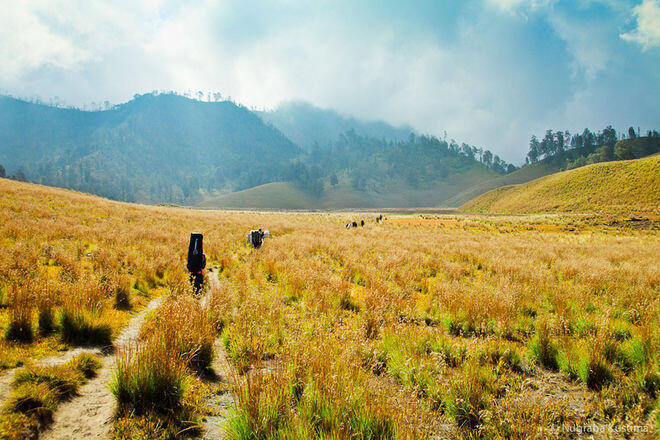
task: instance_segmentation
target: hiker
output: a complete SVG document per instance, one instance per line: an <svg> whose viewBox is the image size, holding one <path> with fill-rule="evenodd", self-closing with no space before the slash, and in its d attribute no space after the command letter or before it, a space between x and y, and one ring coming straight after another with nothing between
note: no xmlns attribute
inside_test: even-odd
<svg viewBox="0 0 660 440"><path fill-rule="evenodd" d="M351 222L349 222L344 226L348 229L352 228L351 227Z"/></svg>
<svg viewBox="0 0 660 440"><path fill-rule="evenodd" d="M361 227L364 227L365 221L364 223L364 219L362 219L361 222Z"/></svg>
<svg viewBox="0 0 660 440"><path fill-rule="evenodd" d="M357 227L357 222L355 221L352 222L352 227L355 228Z"/></svg>
<svg viewBox="0 0 660 440"><path fill-rule="evenodd" d="M258 248L262 245L264 238L269 237L269 230L264 231L260 228L257 230L252 230L248 233L247 238L247 243L252 244L254 248Z"/></svg>
<svg viewBox="0 0 660 440"><path fill-rule="evenodd" d="M206 257L203 251L203 235L200 233L191 233L188 253L187 268L190 273L190 282L193 286L193 290L194 294L198 294L201 290L204 283L204 278L203 271L206 265Z"/></svg>

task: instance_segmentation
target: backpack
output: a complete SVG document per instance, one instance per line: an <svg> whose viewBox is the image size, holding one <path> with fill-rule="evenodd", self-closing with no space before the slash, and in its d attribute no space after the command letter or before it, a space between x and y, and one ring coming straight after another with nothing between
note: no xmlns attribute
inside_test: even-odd
<svg viewBox="0 0 660 440"><path fill-rule="evenodd" d="M198 272L205 268L206 263L206 259L203 250L203 235L199 233L191 233L188 253L187 268L189 272L194 273Z"/></svg>
<svg viewBox="0 0 660 440"><path fill-rule="evenodd" d="M255 230L251 231L251 240L254 247L257 248L262 244L262 235L258 230Z"/></svg>

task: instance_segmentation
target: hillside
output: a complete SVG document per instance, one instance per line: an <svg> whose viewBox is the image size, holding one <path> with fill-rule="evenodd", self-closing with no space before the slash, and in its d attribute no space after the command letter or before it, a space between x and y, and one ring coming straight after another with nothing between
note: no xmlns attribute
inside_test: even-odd
<svg viewBox="0 0 660 440"><path fill-rule="evenodd" d="M22 168L30 181L74 189L122 200L148 202L190 202L198 199L200 192L226 187L245 188L276 180L284 166L300 153L300 149L277 130L265 124L252 112L231 102L200 102L172 94L156 95L145 95L106 111L86 111L58 108L26 102L7 97L0 97L0 163L11 173Z"/></svg>
<svg viewBox="0 0 660 440"><path fill-rule="evenodd" d="M527 165L511 173L472 185L450 198L444 201L443 205L449 207L455 207L460 206L480 195L497 188L509 185L514 185L524 183L559 171L559 166L551 162L538 162L538 163Z"/></svg>
<svg viewBox="0 0 660 440"><path fill-rule="evenodd" d="M495 173L482 166L476 165L438 181L413 187L404 182L389 182L380 187L369 186L362 189L356 189L348 178L342 177L334 186L325 181L323 192L317 196L309 194L293 182L281 182L271 183L244 190L209 198L197 206L205 208L258 209L324 209L391 208L432 207L437 206L467 185L476 181L491 179Z"/></svg>
<svg viewBox="0 0 660 440"><path fill-rule="evenodd" d="M406 140L413 131L411 127L395 127L383 121L364 121L351 117L344 116L333 110L327 109L321 109L304 102L289 102L280 105L272 111L257 112L259 116L266 122L273 125L295 143L309 151L316 147L325 148L345 133L351 131L358 135L379 139L394 141Z"/></svg>
<svg viewBox="0 0 660 440"><path fill-rule="evenodd" d="M628 213L635 212L660 213L660 157L653 156L648 158L626 161L608 162L595 164L546 176L524 184L502 187L486 193L463 205L460 210L464 212L499 213L517 214L524 213L565 212L588 213Z"/></svg>

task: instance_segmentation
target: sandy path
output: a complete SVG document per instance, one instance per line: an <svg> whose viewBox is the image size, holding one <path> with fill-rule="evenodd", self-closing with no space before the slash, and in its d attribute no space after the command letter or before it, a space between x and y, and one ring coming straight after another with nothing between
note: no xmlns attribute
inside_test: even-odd
<svg viewBox="0 0 660 440"><path fill-rule="evenodd" d="M50 428L42 433L40 437L47 440L94 439L109 438L113 423L115 400L107 386L116 368L116 357L112 354L106 354L102 359L103 365L96 376L79 389L79 396L61 404L54 415L54 421ZM158 307L164 298L162 296L151 301L145 309L131 318L128 325L114 341L114 348L120 350L138 337L140 329L148 312Z"/></svg>
<svg viewBox="0 0 660 440"><path fill-rule="evenodd" d="M35 361L33 365L40 366L50 366L59 365L64 363L78 355L84 353L94 354L100 356L104 356L104 350L99 347L78 347L66 351L59 355L52 356L41 360ZM11 384L13 380L15 373L23 367L15 367L7 370L4 374L0 375L0 407L8 397L12 390Z"/></svg>
<svg viewBox="0 0 660 440"><path fill-rule="evenodd" d="M233 370L227 359L226 353L219 337L215 342L214 347L215 357L211 367L216 375L210 379L214 382L224 384L224 392L212 396L207 403L213 409L213 414L206 417L204 421L204 431L200 440L220 440L226 438L225 430L224 426L228 418L229 411L233 404L233 400L229 388L229 377ZM209 281L211 289L219 289L219 283L216 271L212 269L209 272ZM206 305L208 295L201 300L202 306Z"/></svg>

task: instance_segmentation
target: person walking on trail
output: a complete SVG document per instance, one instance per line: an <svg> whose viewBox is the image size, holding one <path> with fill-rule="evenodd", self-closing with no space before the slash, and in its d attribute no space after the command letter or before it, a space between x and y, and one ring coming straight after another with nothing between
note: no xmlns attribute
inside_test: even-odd
<svg viewBox="0 0 660 440"><path fill-rule="evenodd" d="M206 257L203 251L203 235L199 233L191 233L188 253L187 268L190 274L190 282L192 285L194 294L198 294L202 289L204 282L204 276L203 271L206 266Z"/></svg>
<svg viewBox="0 0 660 440"><path fill-rule="evenodd" d="M364 219L362 219L360 223L361 227L364 227L365 221L364 223Z"/></svg>
<svg viewBox="0 0 660 440"><path fill-rule="evenodd" d="M264 231L260 228L257 230L252 230L248 233L247 238L247 243L253 244L254 248L259 248L263 243L264 239L270 235L268 230Z"/></svg>

